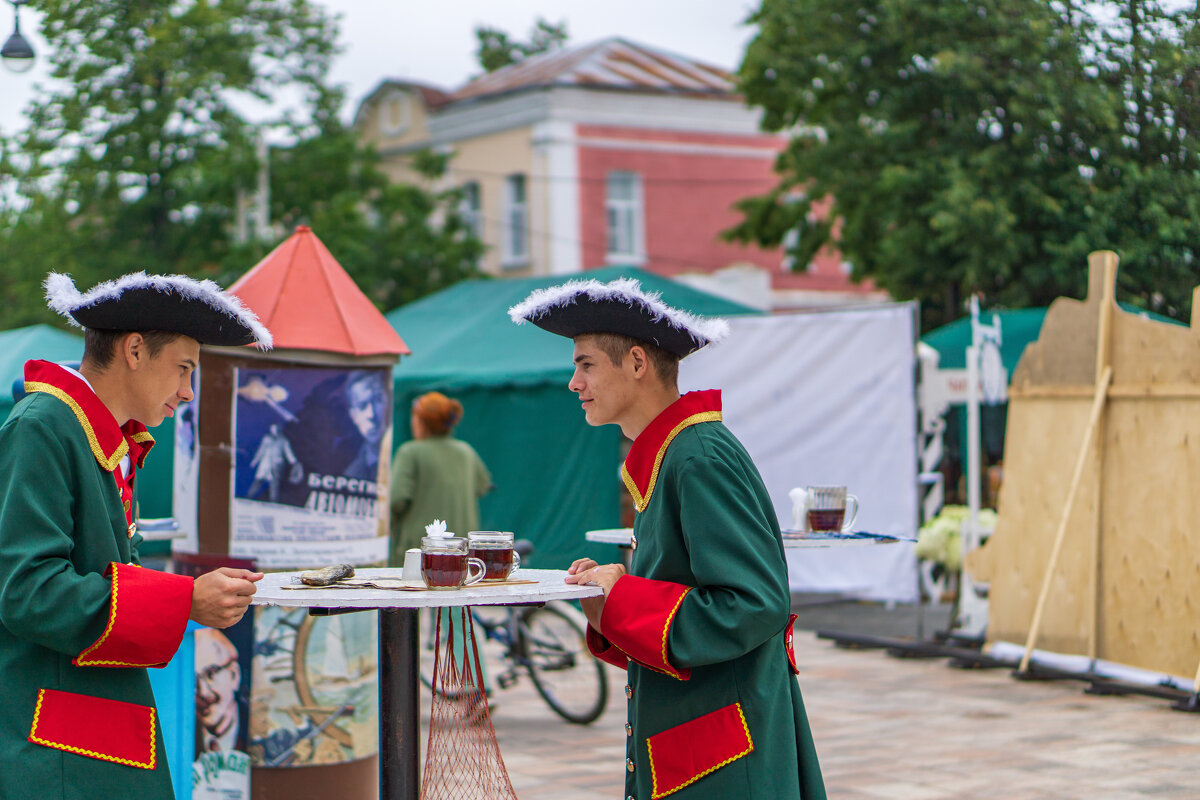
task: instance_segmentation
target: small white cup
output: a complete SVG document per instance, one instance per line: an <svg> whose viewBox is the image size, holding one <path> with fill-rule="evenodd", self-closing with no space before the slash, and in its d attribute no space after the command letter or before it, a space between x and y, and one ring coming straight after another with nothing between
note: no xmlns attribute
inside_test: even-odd
<svg viewBox="0 0 1200 800"><path fill-rule="evenodd" d="M422 581L421 562L421 550L417 548L406 549L403 567L402 578L407 581Z"/></svg>

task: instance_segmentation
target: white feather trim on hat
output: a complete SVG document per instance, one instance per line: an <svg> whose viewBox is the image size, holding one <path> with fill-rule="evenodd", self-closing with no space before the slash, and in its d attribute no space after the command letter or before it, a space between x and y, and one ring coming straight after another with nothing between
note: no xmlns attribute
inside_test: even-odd
<svg viewBox="0 0 1200 800"><path fill-rule="evenodd" d="M510 320L519 325L540 318L554 308L573 304L578 297L586 295L593 301L620 301L631 307L640 305L650 312L655 322L663 318L673 327L713 343L721 341L729 334L729 325L725 320L717 318L703 318L682 310L673 308L662 302L660 293L643 291L637 279L621 278L605 284L595 280L574 280L558 286L536 290L525 300L509 309Z"/></svg>
<svg viewBox="0 0 1200 800"><path fill-rule="evenodd" d="M272 335L251 310L245 307L239 298L224 292L218 284L210 280L197 280L183 275L149 275L143 271L100 283L85 293L80 293L69 275L51 272L44 281L47 303L52 310L66 318L71 325L83 327L71 313L105 301L118 299L128 289L151 289L167 294L177 294L185 299L198 300L236 320L251 330L259 347L268 351L273 345Z"/></svg>

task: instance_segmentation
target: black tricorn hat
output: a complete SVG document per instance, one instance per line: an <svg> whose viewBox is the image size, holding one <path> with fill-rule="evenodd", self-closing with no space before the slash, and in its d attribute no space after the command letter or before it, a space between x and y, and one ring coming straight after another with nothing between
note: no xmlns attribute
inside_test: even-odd
<svg viewBox="0 0 1200 800"><path fill-rule="evenodd" d="M617 333L656 345L682 358L726 336L729 330L728 323L721 319L705 319L663 304L658 293L645 293L637 280L623 278L604 284L596 280L574 281L558 286L535 291L523 302L509 309L509 317L517 324L530 322L552 333L571 338L590 333Z"/></svg>
<svg viewBox="0 0 1200 800"><path fill-rule="evenodd" d="M51 273L44 282L49 307L79 327L97 330L133 331L165 331L186 335L203 344L226 346L255 344L259 349L266 350L272 347L272 335L252 311L245 307L237 297L227 294L213 281L194 279L179 275L148 275L142 271L102 283L81 295L68 275Z"/></svg>

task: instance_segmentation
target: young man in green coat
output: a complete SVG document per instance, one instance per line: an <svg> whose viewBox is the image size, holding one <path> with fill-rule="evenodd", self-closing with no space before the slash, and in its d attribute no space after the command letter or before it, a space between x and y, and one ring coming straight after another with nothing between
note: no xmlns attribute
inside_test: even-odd
<svg viewBox="0 0 1200 800"><path fill-rule="evenodd" d="M570 567L567 582L602 586L605 596L584 601L590 649L597 657L628 670L626 793L632 799L824 800L825 790L797 680L791 637L790 597L780 529L768 493L746 450L721 422L720 391L679 394L676 381L679 359L726 335L729 327L721 320L703 320L664 305L657 296L644 294L635 280L608 283L576 282L537 292L510 311L510 317L574 339L575 373L568 387L578 394L589 425L617 424L633 442L621 473L636 507L631 571L581 558Z"/></svg>
<svg viewBox="0 0 1200 800"><path fill-rule="evenodd" d="M0 429L0 676L0 799L70 800L103 797L171 798L173 792L147 668L165 666L180 644L188 620L224 629L241 619L262 574L224 567L195 579L140 568L133 493L137 472L154 442L145 426L156 426L192 397L191 376L198 363L200 343L270 346L270 335L254 316L210 281L137 273L80 294L67 276L51 275L45 284L51 307L85 329L85 352L79 371L44 361L29 361L25 368L25 393Z"/></svg>

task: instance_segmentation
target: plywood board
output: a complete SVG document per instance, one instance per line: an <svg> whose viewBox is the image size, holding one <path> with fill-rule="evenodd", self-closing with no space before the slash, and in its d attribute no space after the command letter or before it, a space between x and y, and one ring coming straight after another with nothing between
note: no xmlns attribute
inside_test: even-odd
<svg viewBox="0 0 1200 800"><path fill-rule="evenodd" d="M1097 657L1183 677L1194 675L1200 656L1200 439L1200 332L1113 309L1109 347L1114 381L1065 536L1062 554L1054 575L1036 647L1063 653L1087 654L1092 612L1091 571L1095 563L1099 581ZM1086 301L1061 298L1050 307L1038 341L1028 347L1014 374L1005 447L1005 483L1001 493L997 529L988 544L969 558L968 571L990 585L988 639L1025 642L1089 412L1097 365L1096 348L1104 274L1094 258ZM1100 524L1098 559L1092 548L1092 531Z"/></svg>

